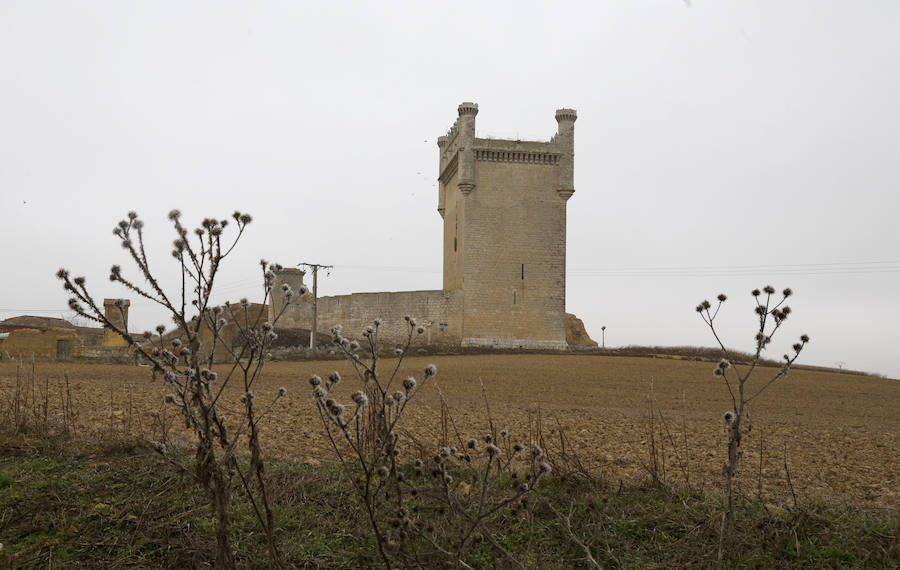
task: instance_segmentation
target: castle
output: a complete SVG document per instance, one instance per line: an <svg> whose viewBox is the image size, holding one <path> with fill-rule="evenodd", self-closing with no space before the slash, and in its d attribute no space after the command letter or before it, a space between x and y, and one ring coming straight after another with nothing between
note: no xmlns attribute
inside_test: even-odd
<svg viewBox="0 0 900 570"><path fill-rule="evenodd" d="M559 128L549 142L476 138L477 103L464 102L458 106L458 117L445 136L439 137L439 176L438 211L443 221L443 289L426 291L364 293L318 298L318 331L327 331L339 323L353 337L378 317L384 320L381 338L394 343L406 338L404 315L409 315L426 328L425 344L562 350L568 348L565 306L566 262L566 204L574 192L574 126L577 116L573 109L558 109L555 116ZM279 328L312 328L312 295L306 295L287 309L277 324ZM285 269L277 273L270 311L279 310L283 303L282 283L288 283L296 292L303 283L304 272L298 269ZM568 314L570 330L576 318ZM579 321L575 328L583 331Z"/></svg>

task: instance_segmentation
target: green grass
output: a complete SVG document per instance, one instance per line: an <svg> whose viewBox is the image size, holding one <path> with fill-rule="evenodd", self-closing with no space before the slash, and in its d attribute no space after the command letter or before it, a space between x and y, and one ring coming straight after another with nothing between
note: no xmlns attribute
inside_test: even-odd
<svg viewBox="0 0 900 570"><path fill-rule="evenodd" d="M150 452L131 444L96 450L62 446L25 450L0 445L0 567L22 568L123 566L153 568L183 568L209 566L214 558L214 524L205 497L189 478ZM539 495L531 495L527 508L501 511L488 522L498 541L530 568L584 568L583 552L569 539L547 502L564 514L572 510L572 528L604 568L678 568L715 566L721 505L718 498L654 487L617 490L594 483L561 481L550 476L543 481ZM838 505L811 505L768 512L762 505L741 502L736 532L728 549L726 567L751 568L900 567L897 512L867 511ZM267 471L277 512L279 548L290 565L302 568L354 568L379 566L374 544L364 516L337 466L312 467L284 462L272 464ZM235 493L233 541L241 567L266 568L268 564L264 540L245 500ZM469 550L465 558L475 568L499 567L500 559L486 541ZM429 558L425 548L416 550L422 565L442 567L440 559Z"/></svg>

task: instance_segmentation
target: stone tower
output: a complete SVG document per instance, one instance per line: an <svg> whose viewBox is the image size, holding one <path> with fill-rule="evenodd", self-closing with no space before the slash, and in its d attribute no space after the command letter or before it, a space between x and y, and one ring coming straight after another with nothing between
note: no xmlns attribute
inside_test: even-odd
<svg viewBox="0 0 900 570"><path fill-rule="evenodd" d="M458 118L446 135L437 139L440 152L438 210L443 219L443 290L448 291L461 290L463 294L462 325L462 345L467 346L486 346L566 349L565 284L566 230L566 203L574 192L574 125L577 115L571 108L556 111L558 130L549 142L475 138L475 124L478 108L476 103L464 102L458 106Z"/></svg>
<svg viewBox="0 0 900 570"><path fill-rule="evenodd" d="M114 325L120 329L127 331L128 323L128 312L130 305L130 300L126 299L110 299L104 299L104 309L105 317ZM108 328L104 328L104 332L102 346L107 347L123 347L128 345L122 337Z"/></svg>

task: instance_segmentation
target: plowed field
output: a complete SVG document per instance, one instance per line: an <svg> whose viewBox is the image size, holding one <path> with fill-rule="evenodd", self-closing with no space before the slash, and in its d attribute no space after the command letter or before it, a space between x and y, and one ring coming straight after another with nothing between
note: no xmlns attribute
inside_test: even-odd
<svg viewBox="0 0 900 570"><path fill-rule="evenodd" d="M653 397L667 424L662 429L657 415L656 444L662 445L667 478L683 484L686 472L693 486L718 488L726 449L722 417L730 402L727 390L711 373L714 364L666 359L564 355L470 355L409 358L403 362L399 379L410 373L421 379L423 366L433 362L438 368L437 382L428 382L407 410L402 426L424 443L436 443L441 433L439 387L448 400L455 425L464 437L488 434L488 423L481 386L483 380L496 429L508 428L514 441L529 441L529 419L540 406L544 435L552 451L558 452L558 420L582 461L613 485L634 483L646 478L650 455L649 397ZM843 374L797 370L775 384L752 404L752 430L744 440L740 479L741 491L755 498L761 479L764 499L774 502L790 501L784 464L786 459L798 500L829 500L874 507L896 507L900 501L900 381ZM51 416L59 406L61 376L68 370L79 429L83 435L127 429L148 438L159 438L164 385L150 380L148 369L130 366L39 362L36 368L39 390L49 378ZM333 392L343 399L360 386L348 363L339 361L269 363L254 392L259 403L266 403L284 386L288 392L263 421L264 448L272 457L298 458L314 463L332 458L310 395L308 376L339 370L346 380ZM0 362L0 386L5 400L15 384L15 364ZM172 440L183 437L174 407L166 410ZM223 404L234 407L241 392L235 388ZM766 368L757 370L757 385L774 372ZM391 370L397 361L385 359L379 365Z"/></svg>

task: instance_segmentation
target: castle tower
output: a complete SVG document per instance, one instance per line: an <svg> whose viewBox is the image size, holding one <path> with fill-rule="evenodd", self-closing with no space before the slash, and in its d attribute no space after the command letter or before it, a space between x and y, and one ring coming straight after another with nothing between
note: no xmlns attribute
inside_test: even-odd
<svg viewBox="0 0 900 570"><path fill-rule="evenodd" d="M478 104L465 102L458 107L458 118L445 136L439 138L440 161L438 208L444 223L444 290L463 290L462 345L559 349L566 347L565 306L566 204L574 192L574 125L577 115L571 108L556 111L557 133L549 142L489 139L475 137L475 118L478 112Z"/></svg>
<svg viewBox="0 0 900 570"><path fill-rule="evenodd" d="M130 300L126 299L104 299L104 309L105 317L114 325L122 330L127 331L128 317L128 312L130 305ZM123 347L127 345L124 339L118 334L106 327L103 336L102 346L107 347Z"/></svg>

